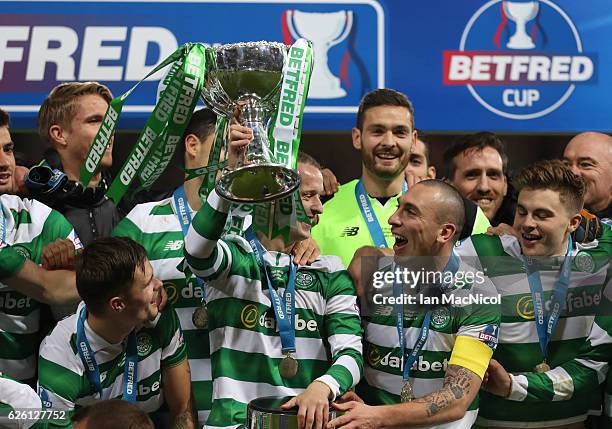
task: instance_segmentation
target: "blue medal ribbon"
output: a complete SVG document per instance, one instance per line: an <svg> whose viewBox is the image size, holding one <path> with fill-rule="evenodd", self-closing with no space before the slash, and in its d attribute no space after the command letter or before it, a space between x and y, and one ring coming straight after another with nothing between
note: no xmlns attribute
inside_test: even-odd
<svg viewBox="0 0 612 429"><path fill-rule="evenodd" d="M254 253L259 265L264 271L266 280L280 335L283 354L293 353L296 351L295 340L295 285L297 270L297 266L293 261L293 256L289 255L290 260L288 282L287 286L282 297L273 286L268 271L268 267L264 259L264 251L252 228L248 228L245 235Z"/></svg>
<svg viewBox="0 0 612 429"><path fill-rule="evenodd" d="M421 353L423 348L426 343L429 334L432 312L432 310L428 310L425 315L418 338L410 353L406 357L406 350L404 336L403 320L404 316L403 305L401 298L403 291L401 286L394 281L393 286L393 292L395 300L394 308L396 315L396 324L399 340L400 353L403 364L403 371L402 375L403 381L408 381L410 377L410 371L413 365L416 361ZM459 261L454 252L450 256L449 260L442 273L449 272L455 273L459 267Z"/></svg>
<svg viewBox="0 0 612 429"><path fill-rule="evenodd" d="M84 306L80 312L77 323L76 344L78 353L84 366L87 377L100 397L102 397L102 387L99 368L92 350L86 335L84 325L87 313ZM137 374L138 360L137 343L135 331L132 331L128 336L124 370L123 395L122 399L131 402L136 402L137 394Z"/></svg>
<svg viewBox="0 0 612 429"><path fill-rule="evenodd" d="M548 345L558 322L561 313L565 308L571 273L571 268L570 255L572 248L572 240L571 235L568 238L568 246L561 269L559 278L555 285L552 297L550 313L547 316L544 305L544 295L540 275L538 271L533 268L533 260L527 257L523 257L524 266L528 276L528 281L532 297L535 315L536 328L538 335L540 347L545 361L548 361Z"/></svg>
<svg viewBox="0 0 612 429"><path fill-rule="evenodd" d="M0 224L0 247L3 247L5 244L8 245L6 238L7 234L6 219L2 210L2 207L0 203L0 215L2 219L1 223Z"/></svg>
<svg viewBox="0 0 612 429"><path fill-rule="evenodd" d="M368 195L366 193L362 178L360 178L355 188L355 195L357 203L375 246L381 248L387 248L388 246L381 227L376 216ZM402 185L402 191L406 192L407 188L407 184L405 180Z"/></svg>
<svg viewBox="0 0 612 429"><path fill-rule="evenodd" d="M177 214L184 238L186 238L192 221L191 213L189 209L187 197L183 186L182 185L173 192L173 197ZM204 281L196 275L193 275L197 285L202 291L202 303L206 303L206 289L204 285Z"/></svg>
<svg viewBox="0 0 612 429"><path fill-rule="evenodd" d="M363 218L370 233L372 239L376 247L381 247L385 248L388 247L381 227L378 221L363 184L363 179L360 178L355 188L355 196Z"/></svg>

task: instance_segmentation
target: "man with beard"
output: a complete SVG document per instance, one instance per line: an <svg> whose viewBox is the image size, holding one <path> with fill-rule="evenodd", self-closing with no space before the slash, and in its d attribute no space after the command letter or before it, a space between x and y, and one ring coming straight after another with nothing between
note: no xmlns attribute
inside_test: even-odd
<svg viewBox="0 0 612 429"><path fill-rule="evenodd" d="M507 179L507 168L508 160L502 140L491 132L481 132L466 136L458 143L447 149L444 154L444 163L446 167L446 179L465 197L480 207L494 227L501 223L512 224L516 202L513 196L512 188Z"/></svg>
<svg viewBox="0 0 612 429"><path fill-rule="evenodd" d="M404 94L391 89L377 89L365 95L360 104L357 116L356 127L352 129L352 137L353 147L360 151L362 159L362 176L340 186L333 198L324 205L325 209L320 222L312 231L313 237L320 247L322 254L339 255L346 267L350 263L356 250L364 246L390 247L392 236L389 226L384 223L395 211L400 194L416 181L413 177L410 183L406 183L404 171L409 163L411 148L415 144L417 136L414 126L414 110L412 104ZM473 233L484 233L490 224L473 221L477 211L474 210L466 223L475 227L461 232L460 239Z"/></svg>
<svg viewBox="0 0 612 429"><path fill-rule="evenodd" d="M322 254L336 255L341 258L345 266L349 264L355 251L360 247L370 245L389 247L391 236L390 228L379 223L378 219L388 219L395 209L404 184L404 169L408 163L411 147L416 139L416 132L414 128L414 111L411 103L405 95L391 89L377 89L364 96L358 110L356 127L352 129L353 147L361 152L362 160L362 176L339 187L338 191L331 200L326 203L318 225L313 228L312 235L320 247Z"/></svg>

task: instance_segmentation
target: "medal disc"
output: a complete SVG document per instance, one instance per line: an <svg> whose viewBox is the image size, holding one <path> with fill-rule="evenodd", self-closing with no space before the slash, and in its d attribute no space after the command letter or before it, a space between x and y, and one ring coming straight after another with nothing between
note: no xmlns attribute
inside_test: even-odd
<svg viewBox="0 0 612 429"><path fill-rule="evenodd" d="M206 307L204 306L200 306L194 310L192 317L192 321L194 325L198 328L206 328L208 323L208 312Z"/></svg>
<svg viewBox="0 0 612 429"><path fill-rule="evenodd" d="M550 370L551 369L549 365L544 361L539 364L535 366L535 372L540 373L544 373Z"/></svg>
<svg viewBox="0 0 612 429"><path fill-rule="evenodd" d="M292 356L288 355L283 358L279 364L279 371L282 377L287 379L293 377L297 374L298 370L298 361Z"/></svg>
<svg viewBox="0 0 612 429"><path fill-rule="evenodd" d="M415 399L414 398L412 387L408 381L406 380L403 385L400 395L400 401L403 403L410 402Z"/></svg>

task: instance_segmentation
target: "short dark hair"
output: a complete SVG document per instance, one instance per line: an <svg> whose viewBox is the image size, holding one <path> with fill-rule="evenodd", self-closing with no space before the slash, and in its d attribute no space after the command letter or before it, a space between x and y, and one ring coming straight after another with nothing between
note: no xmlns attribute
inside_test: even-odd
<svg viewBox="0 0 612 429"><path fill-rule="evenodd" d="M187 125L183 134L183 139L190 134L196 135L199 139L204 140L214 133L215 131L217 116L213 110L209 108L203 108L194 112L188 124Z"/></svg>
<svg viewBox="0 0 612 429"><path fill-rule="evenodd" d="M569 167L559 160L543 160L530 165L520 171L515 180L515 184L518 192L525 188L537 190L548 189L558 192L561 203L568 208L574 213L578 213L583 209L585 190L585 185L583 179L579 176L573 173Z"/></svg>
<svg viewBox="0 0 612 429"><path fill-rule="evenodd" d="M8 112L7 112L0 108L0 127L8 127L10 122L10 118Z"/></svg>
<svg viewBox="0 0 612 429"><path fill-rule="evenodd" d="M428 167L431 165L430 155L430 151L429 142L426 140L427 138L425 134L422 130L417 129L417 139L421 141L423 143L424 149L424 154L426 162Z"/></svg>
<svg viewBox="0 0 612 429"><path fill-rule="evenodd" d="M308 164L313 166L320 170L322 169L322 165L313 157L307 153L302 151L298 151L298 163Z"/></svg>
<svg viewBox="0 0 612 429"><path fill-rule="evenodd" d="M444 207L440 210L436 210L436 218L439 223L451 223L455 225L456 231L453 237L452 241L455 242L458 240L466 222L464 199L456 188L442 180L438 179L429 179L418 182L415 186L420 185L425 186L439 190L442 194L444 198Z"/></svg>
<svg viewBox="0 0 612 429"><path fill-rule="evenodd" d="M368 109L380 106L398 106L407 108L410 113L410 125L411 129L414 129L414 110L412 104L405 94L392 89L382 88L370 92L363 97L360 103L357 114L356 127L361 131L363 131L363 125L365 114Z"/></svg>
<svg viewBox="0 0 612 429"><path fill-rule="evenodd" d="M110 399L97 402L91 405L80 408L76 412L71 418L72 422L76 423L88 419L88 423L87 428L96 429L113 429L117 428L128 429L154 429L154 425L148 415L142 410L135 405L127 401L118 399Z"/></svg>
<svg viewBox="0 0 612 429"><path fill-rule="evenodd" d="M180 143L178 146L177 151L181 158L181 162L182 164L185 153L185 140L188 135L192 134L198 137L202 141L206 140L210 135L215 133L216 128L217 116L212 109L206 107L193 112L193 113L191 118L185 129Z"/></svg>
<svg viewBox="0 0 612 429"><path fill-rule="evenodd" d="M446 170L446 179L453 180L456 170L455 158L460 154L468 150L472 149L477 151L481 151L488 147L495 149L499 154L502 160L502 172L506 175L507 169L508 159L503 141L495 134L491 132L484 131L464 136L455 144L450 147L444 152L443 159Z"/></svg>
<svg viewBox="0 0 612 429"><path fill-rule="evenodd" d="M78 293L85 303L89 311L97 316L103 314L107 302L114 296L127 293L131 288L136 269L145 270L146 252L142 246L129 238L125 237L108 237L98 239L86 247L76 264L76 281Z"/></svg>

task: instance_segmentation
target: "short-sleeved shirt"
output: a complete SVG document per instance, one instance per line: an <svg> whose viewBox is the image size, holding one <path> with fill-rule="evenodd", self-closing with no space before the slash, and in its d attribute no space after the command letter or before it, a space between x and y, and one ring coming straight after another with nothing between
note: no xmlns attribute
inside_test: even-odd
<svg viewBox="0 0 612 429"><path fill-rule="evenodd" d="M82 361L77 351L76 338L78 315L84 304L80 303L77 313L59 322L53 330L41 343L39 359L39 394L45 408L63 409L72 411L100 400L121 398L123 393L123 380L126 350L125 342L114 344L109 343L92 329L86 321L84 325L86 335L99 368L102 387L102 393L100 397L89 380ZM163 405L162 382L162 368L174 366L186 359L186 350L178 318L172 306L168 305L150 326L137 331L138 364L137 373L137 396L136 405L148 414L157 410ZM49 427L63 427L57 424Z"/></svg>
<svg viewBox="0 0 612 429"><path fill-rule="evenodd" d="M40 303L0 283L0 371L17 380L31 383L35 382L36 360L36 352L38 348ZM58 239L69 239L75 242L76 247L80 247L80 243L76 237L72 225L58 212L35 200L23 199L13 195L0 195L0 210L6 222L6 245L12 246L9 255L16 251L36 263L40 263L44 246ZM20 267L12 266L12 272ZM10 258L14 263L17 258Z"/></svg>
<svg viewBox="0 0 612 429"><path fill-rule="evenodd" d="M205 422L212 405L212 381L208 329L198 328L193 324L192 317L195 310L200 306L204 292L193 276L188 282L182 269L184 258L184 238L173 197L157 202L138 204L119 224L113 231L113 236L126 236L138 242L144 247L156 277L162 281L168 295L168 299L177 312L185 338L192 380L192 388L199 421Z"/></svg>

